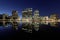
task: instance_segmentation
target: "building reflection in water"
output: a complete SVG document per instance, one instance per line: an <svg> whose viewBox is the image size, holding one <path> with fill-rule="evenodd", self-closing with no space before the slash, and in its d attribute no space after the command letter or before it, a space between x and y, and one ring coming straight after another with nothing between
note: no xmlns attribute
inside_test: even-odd
<svg viewBox="0 0 60 40"><path fill-rule="evenodd" d="M32 28L36 31L38 31L42 24L43 25L48 25L48 24L52 27L58 27L58 22L60 22L60 20L57 14L53 13L55 14L50 15L50 17L46 16L40 16L39 11L40 10L34 10L36 11L32 12L32 8L26 8L28 9L24 9L22 12L22 30L27 30L28 32L32 32ZM32 14L33 14L33 15L32 16Z"/></svg>
<svg viewBox="0 0 60 40"><path fill-rule="evenodd" d="M12 15L10 16L9 16L6 14L0 15L0 25L2 25L8 27L5 25L12 24L13 28L15 28L17 30L19 25L21 24L22 27L21 28L22 30L32 33L32 29L35 29L33 30L38 31L41 27L41 25L50 25L52 27L58 27L58 25L60 21L60 20L57 14L53 14L49 16L51 17L45 16L40 16L39 10L35 10L33 13L32 8L27 8L23 10L22 11L22 19L20 19L19 15L18 17L18 12L15 10L12 11ZM48 27L47 26L47 28L48 28Z"/></svg>

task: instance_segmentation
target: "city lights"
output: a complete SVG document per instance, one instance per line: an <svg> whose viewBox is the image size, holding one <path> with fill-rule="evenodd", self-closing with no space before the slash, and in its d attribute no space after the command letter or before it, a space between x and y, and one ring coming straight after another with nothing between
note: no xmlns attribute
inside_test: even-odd
<svg viewBox="0 0 60 40"><path fill-rule="evenodd" d="M50 15L50 17L46 16L40 16L39 11L40 10L36 10L32 12L32 8L27 8L23 10L22 11L22 19L20 19L20 17L18 15L18 11L14 10L13 9L12 14L13 15L9 16L6 14L4 14L0 15L0 25L1 23L4 27L5 26L10 23L11 23L12 27L16 29L17 30L20 23L21 21L22 23L22 30L24 30L28 32L31 32L32 34L32 28L34 28L37 32L39 29L41 24L47 25L50 24L50 26L54 26L55 27L56 26L57 28L56 24L57 25L59 21L60 23L60 18L59 20L58 15L54 14ZM33 15L32 16L32 14L33 14Z"/></svg>

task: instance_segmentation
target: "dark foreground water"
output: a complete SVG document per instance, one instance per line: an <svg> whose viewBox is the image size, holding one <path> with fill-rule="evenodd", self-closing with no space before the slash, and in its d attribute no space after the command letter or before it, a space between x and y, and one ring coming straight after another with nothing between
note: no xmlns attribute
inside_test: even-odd
<svg viewBox="0 0 60 40"><path fill-rule="evenodd" d="M15 30L11 27L13 26L6 27L0 26L0 39L3 40L12 40L13 39L14 40L16 39L19 40L17 39L22 40L20 39L24 40L29 39L27 40L31 39L32 35L31 33L26 32L21 29L22 27L21 23L18 28L18 30Z"/></svg>
<svg viewBox="0 0 60 40"><path fill-rule="evenodd" d="M22 40L25 39L31 39L32 35L31 33L28 33L20 29L19 30L15 30L11 29L9 30L6 29L2 31L1 29L0 35L0 39L5 40L10 40L15 39L13 40L18 39L20 40L21 38Z"/></svg>
<svg viewBox="0 0 60 40"><path fill-rule="evenodd" d="M60 24L56 27L48 25L43 25L39 27L41 28L37 31L36 32L33 28L33 33L32 33L34 38L47 37L60 37Z"/></svg>
<svg viewBox="0 0 60 40"><path fill-rule="evenodd" d="M32 29L33 30L32 33L24 32L26 31L21 30L22 26L23 25L20 25L18 30L13 30L13 28L11 26L6 28L4 28L0 27L0 39L4 40L5 39L9 40L10 39L21 39L24 40L22 39L26 40L24 39L32 40L30 39L35 38L39 37L37 38L44 37L56 37L60 36L60 24L56 27L55 27L48 25L42 25L40 26L38 31L34 31L36 30Z"/></svg>

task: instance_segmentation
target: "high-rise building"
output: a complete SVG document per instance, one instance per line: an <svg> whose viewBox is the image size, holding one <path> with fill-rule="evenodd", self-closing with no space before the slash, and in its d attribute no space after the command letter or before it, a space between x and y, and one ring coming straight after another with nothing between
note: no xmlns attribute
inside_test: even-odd
<svg viewBox="0 0 60 40"><path fill-rule="evenodd" d="M18 16L18 11L14 10L13 9L12 14L13 19L16 19Z"/></svg>
<svg viewBox="0 0 60 40"><path fill-rule="evenodd" d="M39 10L35 10L34 12L34 16L37 17L39 17Z"/></svg>
<svg viewBox="0 0 60 40"><path fill-rule="evenodd" d="M18 24L16 20L17 18L18 20L18 11L14 10L12 12L11 21L12 19L12 24L13 28L18 29Z"/></svg>
<svg viewBox="0 0 60 40"><path fill-rule="evenodd" d="M34 28L37 32L39 30L39 26L40 20L39 14L39 10L35 10L34 13L33 19L34 23L33 21L34 27Z"/></svg>
<svg viewBox="0 0 60 40"><path fill-rule="evenodd" d="M39 10L35 10L34 13L33 20L34 18L35 22L39 23L36 21L39 21L40 17L39 16Z"/></svg>
<svg viewBox="0 0 60 40"><path fill-rule="evenodd" d="M31 19L32 15L31 16L32 13L30 9L28 7L26 10L25 8L22 12L22 22L24 23L28 23L29 19Z"/></svg>
<svg viewBox="0 0 60 40"><path fill-rule="evenodd" d="M32 31L32 8L27 8L23 10L22 13L22 24L23 22L22 27L23 30L27 30L28 32ZM28 27L28 25L29 25L29 26Z"/></svg>

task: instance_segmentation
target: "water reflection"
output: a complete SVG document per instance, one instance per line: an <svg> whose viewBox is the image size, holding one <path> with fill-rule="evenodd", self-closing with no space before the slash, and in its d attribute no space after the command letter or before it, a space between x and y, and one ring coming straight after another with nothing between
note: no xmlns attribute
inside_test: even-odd
<svg viewBox="0 0 60 40"><path fill-rule="evenodd" d="M33 23L27 22L23 23L21 20L20 23L17 25L19 25L18 28L24 30L24 31L32 33L33 28L35 31L44 30L46 30L52 28L60 28L60 22L50 22L46 21L36 22L31 22ZM11 26L11 24L7 25L10 26ZM7 27L7 26L6 25L6 27Z"/></svg>
<svg viewBox="0 0 60 40"><path fill-rule="evenodd" d="M46 31L47 29L51 30L52 29L57 30L54 28L60 28L60 23L58 22L51 22L47 24L43 23L42 25L40 22L39 26L37 26L35 27L34 25L34 30L37 31L42 30Z"/></svg>

